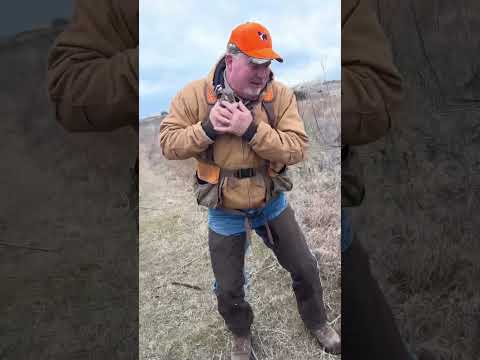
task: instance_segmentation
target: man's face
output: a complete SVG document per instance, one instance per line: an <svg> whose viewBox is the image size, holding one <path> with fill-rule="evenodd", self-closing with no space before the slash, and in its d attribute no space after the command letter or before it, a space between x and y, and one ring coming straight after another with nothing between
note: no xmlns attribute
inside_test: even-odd
<svg viewBox="0 0 480 360"><path fill-rule="evenodd" d="M226 59L227 69L227 79L229 84L235 92L240 97L253 100L257 98L267 83L270 75L270 61L264 64L254 64L249 57L243 54L239 54L238 56L227 55Z"/></svg>

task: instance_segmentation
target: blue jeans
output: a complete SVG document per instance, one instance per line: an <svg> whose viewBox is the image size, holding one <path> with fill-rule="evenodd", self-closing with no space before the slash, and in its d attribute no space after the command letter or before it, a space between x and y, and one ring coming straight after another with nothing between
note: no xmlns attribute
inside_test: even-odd
<svg viewBox="0 0 480 360"><path fill-rule="evenodd" d="M243 211L246 215L244 216L227 212L220 208L218 209L208 209L208 224L209 228L219 234L227 236L238 234L245 232L244 220L247 215L249 219L253 230L262 227L267 221L271 221L281 214L285 210L288 205L286 196L283 192L271 199L263 208L243 209Z"/></svg>

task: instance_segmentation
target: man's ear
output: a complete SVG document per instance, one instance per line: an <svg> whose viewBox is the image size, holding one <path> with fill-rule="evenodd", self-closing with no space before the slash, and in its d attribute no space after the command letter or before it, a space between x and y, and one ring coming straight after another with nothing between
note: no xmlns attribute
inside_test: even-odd
<svg viewBox="0 0 480 360"><path fill-rule="evenodd" d="M226 55L225 56L225 60L226 66L228 70L231 70L233 60L233 56L229 54L228 54Z"/></svg>

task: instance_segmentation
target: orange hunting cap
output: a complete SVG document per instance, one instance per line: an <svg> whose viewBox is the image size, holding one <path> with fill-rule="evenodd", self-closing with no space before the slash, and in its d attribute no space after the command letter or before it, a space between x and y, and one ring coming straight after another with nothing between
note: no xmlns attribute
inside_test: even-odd
<svg viewBox="0 0 480 360"><path fill-rule="evenodd" d="M229 43L235 44L243 53L255 59L270 60L276 60L283 63L281 56L272 49L272 40L269 31L261 24L254 22L247 22L240 25L233 29L229 39Z"/></svg>

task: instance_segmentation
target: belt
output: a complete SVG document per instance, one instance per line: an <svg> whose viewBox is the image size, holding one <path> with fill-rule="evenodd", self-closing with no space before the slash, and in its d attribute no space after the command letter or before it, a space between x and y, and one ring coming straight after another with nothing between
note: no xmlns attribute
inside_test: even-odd
<svg viewBox="0 0 480 360"><path fill-rule="evenodd" d="M256 169L252 168L247 168L243 169L239 169L233 172L235 173L232 175L238 178L243 178L254 177L256 174Z"/></svg>
<svg viewBox="0 0 480 360"><path fill-rule="evenodd" d="M233 176L240 179L245 178L253 177L257 175L258 174L267 172L265 168L246 168L233 170L227 169L223 169L222 167L221 172L221 176L225 177L226 176Z"/></svg>

